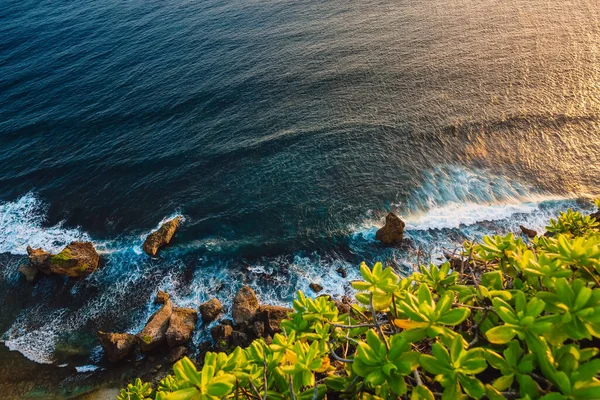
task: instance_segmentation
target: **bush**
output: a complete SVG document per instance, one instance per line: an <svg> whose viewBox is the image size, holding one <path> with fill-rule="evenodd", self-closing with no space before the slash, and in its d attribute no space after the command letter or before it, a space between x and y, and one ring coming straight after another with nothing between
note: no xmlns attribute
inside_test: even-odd
<svg viewBox="0 0 600 400"><path fill-rule="evenodd" d="M594 220L570 210L551 222L548 230L556 234L552 237L537 237L530 244L512 235L487 237L480 244L466 243L461 257L439 266L422 266L409 277L401 278L390 268L378 263L371 269L364 263L359 267L363 280L352 282L358 300L349 314L339 314L334 302L324 295L312 300L299 291L288 319L282 322L283 334L277 334L269 345L262 339L255 340L247 349L237 348L230 353L207 353L200 372L187 357L174 364L174 374L168 376L152 391L140 381L123 390L120 398L170 400L199 399L295 399L299 400L328 399L480 399L600 399L598 344L600 337L600 233Z"/></svg>

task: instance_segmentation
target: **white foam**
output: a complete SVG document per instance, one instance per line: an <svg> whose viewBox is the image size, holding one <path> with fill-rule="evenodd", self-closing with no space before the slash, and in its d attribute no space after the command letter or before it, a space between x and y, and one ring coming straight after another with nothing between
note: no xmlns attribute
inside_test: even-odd
<svg viewBox="0 0 600 400"><path fill-rule="evenodd" d="M0 204L0 253L7 252L14 254L26 254L26 249L28 245L35 248L40 247L52 252L57 252L72 241L89 241L89 236L78 229L65 228L62 222L52 227L44 227L47 208L37 197L30 193L13 202L5 202Z"/></svg>
<svg viewBox="0 0 600 400"><path fill-rule="evenodd" d="M84 365L80 366L76 366L75 368L78 373L92 372L97 370L100 367L93 365Z"/></svg>

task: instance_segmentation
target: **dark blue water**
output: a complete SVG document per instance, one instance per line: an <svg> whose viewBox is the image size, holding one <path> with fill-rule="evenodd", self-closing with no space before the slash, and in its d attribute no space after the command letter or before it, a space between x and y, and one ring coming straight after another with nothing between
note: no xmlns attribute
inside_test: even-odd
<svg viewBox="0 0 600 400"><path fill-rule="evenodd" d="M55 350L76 334L84 344L99 329L136 331L153 310L152 297L158 289L168 289L179 304L194 306L214 295L226 302L243 282L254 285L264 301L283 302L315 280L338 296L350 290L336 271L341 267L355 278L360 261L385 260L405 274L416 260L435 258L444 250L489 233L517 230L520 222L541 229L545 220L566 206L588 207L574 199L598 195L600 150L600 10L594 0L494 1L490 0L362 1L115 1L89 2L0 0L0 249L3 253L0 296L12 305L0 311L0 330L6 345L39 362L69 362ZM73 239L91 239L102 254L104 266L87 279L72 283L53 277L28 286L16 271L28 244L56 251ZM142 238L163 220L176 214L186 217L173 246L152 261L140 252ZM412 247L386 250L374 241L374 232L390 209L407 219ZM97 363L100 352L92 339L81 363ZM206 331L199 329L195 341L202 341Z"/></svg>

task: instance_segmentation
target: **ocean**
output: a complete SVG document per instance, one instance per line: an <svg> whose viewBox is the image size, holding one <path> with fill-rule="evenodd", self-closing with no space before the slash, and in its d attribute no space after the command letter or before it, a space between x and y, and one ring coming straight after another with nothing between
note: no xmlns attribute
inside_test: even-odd
<svg viewBox="0 0 600 400"><path fill-rule="evenodd" d="M588 212L593 210L589 199L600 195L600 6L596 0L341 0L65 1L0 0L0 301L0 338L5 346L38 363L66 365L88 372L102 363L102 352L94 337L97 330L137 332L156 308L152 301L158 290L168 291L178 305L194 307L216 295L227 307L241 284L252 285L263 303L288 304L298 289L314 296L308 285L316 281L335 297L352 293L347 281L358 277L359 262L383 261L407 275L417 262L440 262L442 253L488 234L518 232L521 224L542 231L547 220L568 207ZM91 240L102 255L102 267L81 281L46 276L33 285L25 282L16 268L26 261L26 245L57 251L73 240ZM176 214L185 218L172 245L153 260L140 251L144 236ZM391 210L405 219L411 246L386 248L375 241L375 232ZM199 326L193 339L196 344L208 339L208 326Z"/></svg>

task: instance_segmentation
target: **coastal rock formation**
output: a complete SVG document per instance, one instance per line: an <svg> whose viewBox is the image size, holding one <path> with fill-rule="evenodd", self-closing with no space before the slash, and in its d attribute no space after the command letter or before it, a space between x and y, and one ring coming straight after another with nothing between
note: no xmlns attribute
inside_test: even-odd
<svg viewBox="0 0 600 400"><path fill-rule="evenodd" d="M223 308L219 300L215 298L213 298L206 302L202 303L199 307L203 322L210 322L215 320L221 312L222 312Z"/></svg>
<svg viewBox="0 0 600 400"><path fill-rule="evenodd" d="M386 221L385 225L376 232L376 239L380 241L386 245L391 245L399 243L404 239L404 232L405 224L397 215L393 213L389 213L386 217Z"/></svg>
<svg viewBox="0 0 600 400"><path fill-rule="evenodd" d="M220 324L213 327L210 331L211 336L216 344L222 347L226 347L231 341L231 337L233 332L232 326L224 324Z"/></svg>
<svg viewBox="0 0 600 400"><path fill-rule="evenodd" d="M313 283L309 284L309 286L315 293L318 293L323 290L323 286L317 283Z"/></svg>
<svg viewBox="0 0 600 400"><path fill-rule="evenodd" d="M100 331L99 330L98 335L100 343L108 359L112 362L116 362L125 358L131 353L135 346L136 340L134 335L125 333L108 333Z"/></svg>
<svg viewBox="0 0 600 400"><path fill-rule="evenodd" d="M45 274L50 274L50 259L54 255L41 249L43 248L34 249L29 246L28 245L27 249L30 265L38 270L47 273Z"/></svg>
<svg viewBox="0 0 600 400"><path fill-rule="evenodd" d="M56 274L60 274L75 278L86 276L95 271L99 263L99 256L91 242L73 242L59 253L49 259L49 263L50 271Z"/></svg>
<svg viewBox="0 0 600 400"><path fill-rule="evenodd" d="M151 233L146 239L143 245L143 249L149 256L155 257L159 249L170 243L178 227L181 220L179 216L165 223L156 231Z"/></svg>
<svg viewBox="0 0 600 400"><path fill-rule="evenodd" d="M276 333L280 333L281 331L280 324L282 320L286 319L289 313L294 311L289 308L279 306L265 305L261 305L258 311L256 318L257 321L263 321L265 329L265 334L273 336Z"/></svg>
<svg viewBox="0 0 600 400"><path fill-rule="evenodd" d="M600 222L600 210L599 210L595 212L591 214L590 213L590 217L594 218L596 221Z"/></svg>
<svg viewBox="0 0 600 400"><path fill-rule="evenodd" d="M189 340L194 329L198 318L197 313L195 310L187 308L174 308L170 317L169 324L165 334L167 342L170 347L175 347L184 343Z"/></svg>
<svg viewBox="0 0 600 400"><path fill-rule="evenodd" d="M167 293L161 290L159 290L156 297L154 301L157 304L166 304L166 302L170 299L170 295Z"/></svg>
<svg viewBox="0 0 600 400"><path fill-rule="evenodd" d="M146 352L154 349L163 343L166 339L166 333L169 326L170 318L173 311L172 300L167 300L165 304L156 312L151 317L141 332L136 335L136 337L142 351Z"/></svg>
<svg viewBox="0 0 600 400"><path fill-rule="evenodd" d="M527 228L522 225L520 225L520 228L523 234L530 238L535 238L537 235L537 231L530 229Z"/></svg>
<svg viewBox="0 0 600 400"><path fill-rule="evenodd" d="M237 293L233 301L232 314L235 324L239 324L246 323L253 319L259 307L258 299L253 289L247 286L243 286Z"/></svg>

